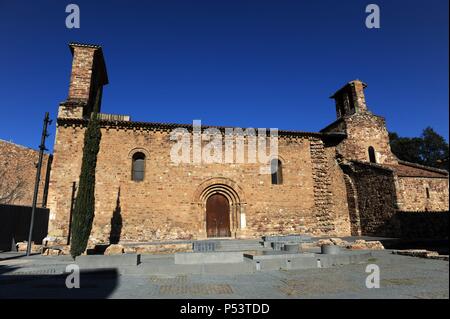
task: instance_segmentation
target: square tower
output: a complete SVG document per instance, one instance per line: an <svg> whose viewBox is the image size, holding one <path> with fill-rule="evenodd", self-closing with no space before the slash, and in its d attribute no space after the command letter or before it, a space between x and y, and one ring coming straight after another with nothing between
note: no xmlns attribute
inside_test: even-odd
<svg viewBox="0 0 450 319"><path fill-rule="evenodd" d="M349 82L331 96L335 101L337 118L341 118L347 116L357 113L362 113L367 111L367 107L364 94L364 89L368 86L360 80L354 80Z"/></svg>
<svg viewBox="0 0 450 319"><path fill-rule="evenodd" d="M335 101L337 120L320 131L324 133L344 133L346 137L337 147L338 153L347 159L382 164L395 164L398 160L391 151L388 134L384 118L373 114L369 110L367 106L364 94L364 89L368 86L360 80L354 80L349 82L331 96Z"/></svg>
<svg viewBox="0 0 450 319"><path fill-rule="evenodd" d="M69 93L66 101L62 102L59 107L58 118L84 118L88 117L92 111L97 94L100 94L99 109L101 104L101 96L104 85L108 84L108 78L102 48L97 45L74 43L68 44L73 57L71 75L70 80Z"/></svg>

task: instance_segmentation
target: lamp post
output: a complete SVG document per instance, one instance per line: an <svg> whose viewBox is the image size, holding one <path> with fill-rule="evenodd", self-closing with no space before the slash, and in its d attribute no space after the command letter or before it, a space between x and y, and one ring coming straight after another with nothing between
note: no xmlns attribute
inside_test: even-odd
<svg viewBox="0 0 450 319"><path fill-rule="evenodd" d="M40 179L43 157L44 151L46 150L45 143L46 138L48 137L47 130L48 125L52 122L49 118L49 114L47 111L45 114L44 122L41 139L41 143L39 147L39 157L38 161L37 168L33 198L31 216L29 232L27 247L26 256L29 256L31 252L31 245L32 237L34 222L35 213L39 188Z"/></svg>

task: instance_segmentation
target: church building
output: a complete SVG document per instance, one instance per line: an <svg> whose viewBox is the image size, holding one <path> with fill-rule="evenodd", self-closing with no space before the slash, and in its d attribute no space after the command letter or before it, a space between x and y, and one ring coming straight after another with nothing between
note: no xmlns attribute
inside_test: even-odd
<svg viewBox="0 0 450 319"><path fill-rule="evenodd" d="M354 79L332 94L336 109L336 120L318 132L278 130L278 156L269 159L278 169L266 175L260 169L261 164L247 161L240 163L175 163L170 156L175 142L171 137L173 130L179 127L194 135L194 125L132 121L128 115L99 113L102 137L97 161L95 195L95 217L90 239L93 243L109 243L117 216L120 216L120 241L125 243L216 238L253 238L273 234L304 234L334 236L365 235L396 236L395 216L396 212L435 211L448 211L448 172L402 161L391 152L385 118L371 113L364 96L366 84ZM79 179L83 150L84 134L97 96L109 82L102 47L95 45L70 43L73 58L68 97L59 107L52 165L50 176L47 206L50 210L49 234L56 242L67 243L71 230L71 216ZM225 127L204 127L215 128L225 135ZM249 144L249 138L245 137L244 143Z"/></svg>

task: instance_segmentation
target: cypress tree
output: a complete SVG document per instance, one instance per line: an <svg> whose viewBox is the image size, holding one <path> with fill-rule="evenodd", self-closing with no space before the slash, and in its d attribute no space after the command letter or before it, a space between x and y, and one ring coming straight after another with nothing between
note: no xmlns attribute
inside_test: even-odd
<svg viewBox="0 0 450 319"><path fill-rule="evenodd" d="M86 250L93 223L95 208L95 175L97 159L101 137L100 127L98 117L101 95L101 87L97 92L93 110L85 132L82 162L81 170L77 195L75 200L72 221L72 234L70 252L73 258L80 255Z"/></svg>

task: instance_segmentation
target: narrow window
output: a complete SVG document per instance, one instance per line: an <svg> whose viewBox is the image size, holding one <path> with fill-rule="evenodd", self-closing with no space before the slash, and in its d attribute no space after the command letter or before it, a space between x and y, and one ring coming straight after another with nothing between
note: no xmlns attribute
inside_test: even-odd
<svg viewBox="0 0 450 319"><path fill-rule="evenodd" d="M135 181L142 181L144 180L145 170L145 155L142 153L138 152L133 155L132 160L132 180Z"/></svg>
<svg viewBox="0 0 450 319"><path fill-rule="evenodd" d="M341 95L337 100L337 101L339 108L340 117L344 117L346 114L345 105L345 101L343 95Z"/></svg>
<svg viewBox="0 0 450 319"><path fill-rule="evenodd" d="M372 163L376 163L375 151L373 147L371 145L368 149L369 157L369 161Z"/></svg>
<svg viewBox="0 0 450 319"><path fill-rule="evenodd" d="M429 189L430 188L426 187L426 198L429 199L430 197Z"/></svg>
<svg viewBox="0 0 450 319"><path fill-rule="evenodd" d="M353 94L350 92L348 92L347 97L348 97L349 105L349 109L353 114L355 110L355 104L353 98Z"/></svg>
<svg viewBox="0 0 450 319"><path fill-rule="evenodd" d="M281 161L277 159L273 159L272 161L271 159L271 180L273 185L283 184L282 183L282 165Z"/></svg>

